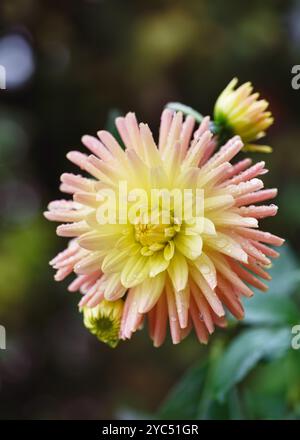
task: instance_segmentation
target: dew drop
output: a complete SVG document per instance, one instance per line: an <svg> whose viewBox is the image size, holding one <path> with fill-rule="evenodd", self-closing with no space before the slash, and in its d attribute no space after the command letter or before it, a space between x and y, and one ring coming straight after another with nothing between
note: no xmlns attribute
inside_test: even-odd
<svg viewBox="0 0 300 440"><path fill-rule="evenodd" d="M208 275L211 271L209 266L205 264L204 264L200 266L200 270L203 274Z"/></svg>
<svg viewBox="0 0 300 440"><path fill-rule="evenodd" d="M228 240L227 240L223 238L222 238L218 240L217 239L217 243L218 247L223 248L225 248L228 244Z"/></svg>

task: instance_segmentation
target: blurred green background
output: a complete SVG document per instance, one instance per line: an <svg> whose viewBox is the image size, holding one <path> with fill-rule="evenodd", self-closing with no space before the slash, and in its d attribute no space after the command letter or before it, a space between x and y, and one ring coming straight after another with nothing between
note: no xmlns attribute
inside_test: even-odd
<svg viewBox="0 0 300 440"><path fill-rule="evenodd" d="M0 350L0 419L66 418L71 419L150 417L193 418L300 418L300 350L290 350L291 326L300 323L298 308L298 259L300 240L300 163L299 144L300 92L291 88L292 66L300 63L300 1L256 0L251 2L211 0L69 0L0 0L0 62L7 70L7 90L0 90L0 322L7 330L7 350ZM161 349L154 349L145 332L138 332L133 340L113 350L101 344L83 328L81 316L77 312L78 294L69 294L66 289L68 282L56 283L47 261L66 245L66 240L55 237L55 225L46 221L41 214L50 200L60 197L58 187L60 173L74 169L64 156L70 148L79 147L81 135L94 134L107 124L112 111L135 111L139 119L148 122L157 133L161 109L167 101L181 101L206 114L211 114L216 97L234 75L242 81L251 80L258 91L269 101L276 123L269 131L267 140L274 148L274 154L263 157L271 171L265 178L266 185L280 188L278 217L263 222L263 228L286 238L290 245L283 250L283 258L273 269L275 280L268 295L249 306L248 327L236 327L214 334L208 347L200 346L193 335L176 347L168 341ZM196 363L172 393L166 402L166 395L187 369ZM252 157L258 161L262 156L257 154Z"/></svg>

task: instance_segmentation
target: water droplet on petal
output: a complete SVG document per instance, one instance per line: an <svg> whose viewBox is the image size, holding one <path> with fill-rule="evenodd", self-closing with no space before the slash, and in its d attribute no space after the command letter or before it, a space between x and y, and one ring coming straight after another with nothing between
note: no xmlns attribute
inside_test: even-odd
<svg viewBox="0 0 300 440"><path fill-rule="evenodd" d="M225 248L228 244L228 240L224 239L226 238L222 238L218 240L217 239L217 244L219 248Z"/></svg>
<svg viewBox="0 0 300 440"><path fill-rule="evenodd" d="M211 271L210 267L208 265L204 264L200 266L200 271L201 269L202 274L208 275Z"/></svg>

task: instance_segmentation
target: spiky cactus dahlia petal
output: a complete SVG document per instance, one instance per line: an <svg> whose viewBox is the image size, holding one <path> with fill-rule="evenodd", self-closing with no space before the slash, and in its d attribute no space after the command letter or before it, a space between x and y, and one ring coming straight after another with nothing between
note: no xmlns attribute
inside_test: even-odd
<svg viewBox="0 0 300 440"><path fill-rule="evenodd" d="M268 289L260 279L271 279L265 269L278 254L269 245L281 246L283 239L258 229L258 219L277 214L277 207L273 205L253 205L277 196L276 189L264 189L260 176L267 172L264 161L252 166L250 158L231 165L231 161L244 146L239 136L233 137L214 155L216 143L209 129L210 120L207 116L195 130L195 120L189 115L184 121L182 114L166 110L162 113L158 147L147 124L138 124L134 113L116 119L116 125L126 148L125 152L108 131L98 131L98 137L84 136L82 142L92 154L88 155L74 151L67 154L68 159L92 177L85 177L68 173L61 176L61 190L73 196L73 200L60 200L50 203L46 218L64 223L57 228L58 236L73 237L67 249L52 260L51 264L57 271L54 279L59 281L74 272L76 277L69 286L70 291L80 291L83 295L79 306L85 310L98 306L96 317L102 303L104 312L116 301L120 312L120 302L124 301L120 322L119 337L126 340L140 327L147 315L149 332L155 346L161 345L165 339L168 321L173 342L178 343L194 328L199 340L205 344L216 326L226 326L225 313L226 307L238 320L243 318L242 296L250 297L252 292L248 284L263 290ZM133 223L128 218L121 224L100 224L98 214L106 190L111 189L118 193L119 183L125 181L129 189L142 188L147 192L154 188L203 189L204 209L200 227L196 220L192 225L171 215L169 225L161 222L151 224L152 217L145 225L137 213ZM126 201L130 209L135 202Z"/></svg>

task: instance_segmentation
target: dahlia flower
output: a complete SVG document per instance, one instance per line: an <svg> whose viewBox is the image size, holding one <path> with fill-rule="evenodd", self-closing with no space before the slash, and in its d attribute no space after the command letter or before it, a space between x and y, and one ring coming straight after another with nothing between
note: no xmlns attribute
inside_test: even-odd
<svg viewBox="0 0 300 440"><path fill-rule="evenodd" d="M259 93L252 93L253 88L250 82L245 83L236 89L235 88L238 82L238 78L234 78L221 93L216 102L214 110L214 121L217 130L224 137L236 134L240 136L245 144L244 149L250 151L271 152L272 150L270 146L251 143L265 136L265 130L272 124L274 120L270 111L266 111L269 104L265 99L258 100Z"/></svg>
<svg viewBox="0 0 300 440"><path fill-rule="evenodd" d="M134 113L116 119L116 125L125 147L125 151L108 131L98 131L98 137L83 136L82 141L91 154L72 151L67 154L68 159L81 169L86 175L64 173L61 177L61 191L72 195L72 199L51 202L45 215L47 219L63 223L57 227L57 235L71 238L68 247L50 262L56 270L55 278L58 282L74 272L75 278L68 287L71 292L79 290L83 296L78 304L84 315L84 324L101 340L115 347L119 339L128 339L147 321L150 336L157 347L165 341L168 324L173 343L178 344L193 328L200 342L206 343L216 326L226 327L225 309L238 319L243 319L242 297L252 297L251 285L263 291L268 289L261 279L270 280L267 268L278 254L270 245L280 246L283 242L281 238L258 229L258 220L276 214L276 205L254 205L277 196L277 189L264 189L260 177L267 172L264 162L253 164L249 158L230 163L244 145L239 136L234 136L216 152L216 138L210 130L210 119L206 116L196 128L193 116L183 117L182 113L165 109L162 114L157 145L147 124L138 123ZM136 189L142 189L147 196L154 189L173 191L173 189L202 191L202 208L189 218L178 215L178 207L183 201L174 197L168 207L163 206L161 200L153 206L145 205L145 200L136 196ZM120 183L130 191L131 197L120 198ZM114 218L113 222L102 221L108 212ZM225 93L217 106L218 115L225 99ZM239 100L248 93L248 87L238 94ZM259 131L267 125L259 124ZM106 197L112 192L116 198Z"/></svg>

